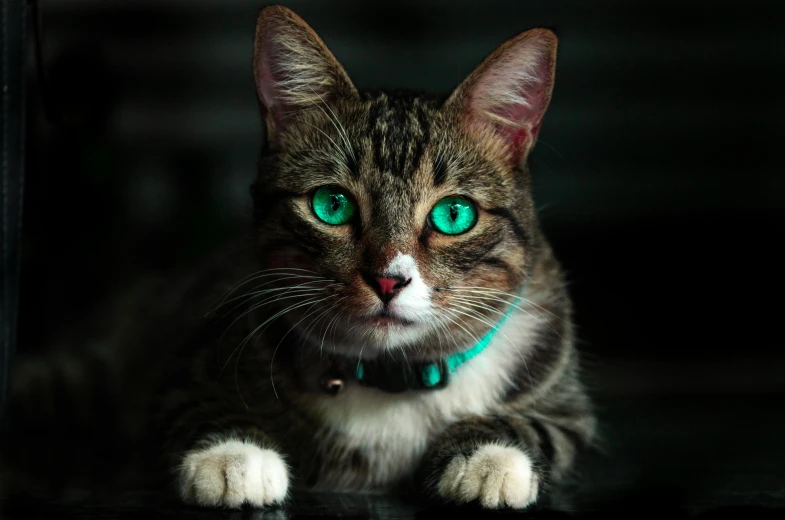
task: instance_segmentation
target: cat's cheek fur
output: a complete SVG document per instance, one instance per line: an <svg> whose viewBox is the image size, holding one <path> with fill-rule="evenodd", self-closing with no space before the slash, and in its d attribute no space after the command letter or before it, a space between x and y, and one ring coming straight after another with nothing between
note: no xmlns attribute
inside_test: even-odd
<svg viewBox="0 0 785 520"><path fill-rule="evenodd" d="M280 502L286 498L289 486L289 471L282 457L275 451L261 448L251 442L236 440L226 440L205 449L195 450L186 454L178 475L180 496L187 503L201 506L238 508L245 504L259 507Z"/></svg>
<svg viewBox="0 0 785 520"><path fill-rule="evenodd" d="M460 503L467 503L477 499L484 508L494 509L506 507L517 509L525 508L536 501L538 492L538 479L529 457L519 448L493 444L488 444L478 448L470 457L459 455L454 458L446 468L438 483L438 492L444 499Z"/></svg>

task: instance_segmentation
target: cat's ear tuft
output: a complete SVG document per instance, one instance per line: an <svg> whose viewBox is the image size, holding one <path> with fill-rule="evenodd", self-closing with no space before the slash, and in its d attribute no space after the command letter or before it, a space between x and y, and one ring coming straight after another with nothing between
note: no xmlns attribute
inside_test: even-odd
<svg viewBox="0 0 785 520"><path fill-rule="evenodd" d="M303 19L289 9L281 6L270 6L261 10L257 23L254 46L254 74L259 100L266 123L269 141L275 146L282 131L301 111L315 109L322 103L328 103L338 97L357 96L357 92L343 68L319 37Z"/></svg>
<svg viewBox="0 0 785 520"><path fill-rule="evenodd" d="M508 40L483 61L467 79L452 93L445 106L456 108L462 123L480 131L491 130L502 139L512 163L519 164L531 150L536 140L544 114L550 101L553 87L557 46L557 38L552 31L545 29L532 29Z"/></svg>

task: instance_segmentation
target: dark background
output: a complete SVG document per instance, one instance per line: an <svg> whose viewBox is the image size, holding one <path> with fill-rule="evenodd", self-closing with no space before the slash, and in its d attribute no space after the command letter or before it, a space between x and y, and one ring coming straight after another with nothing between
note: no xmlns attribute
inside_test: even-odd
<svg viewBox="0 0 785 520"><path fill-rule="evenodd" d="M581 349L587 361L587 377L608 420L607 436L617 461L589 474L598 490L643 481L680 488L679 500L692 503L785 503L785 422L780 396L785 389L785 354L781 337L780 244L785 216L785 160L782 151L785 126L785 24L775 1L427 1L284 1L320 34L359 88L406 87L448 93L491 51L509 37L536 25L553 28L561 39L554 96L531 161L542 222L570 278ZM44 90L35 69L31 44L27 163L21 291L20 352L42 353L63 326L76 320L138 272L177 268L195 262L233 232L249 224L250 186L262 134L251 71L252 39L260 2L247 0L41 0Z"/></svg>

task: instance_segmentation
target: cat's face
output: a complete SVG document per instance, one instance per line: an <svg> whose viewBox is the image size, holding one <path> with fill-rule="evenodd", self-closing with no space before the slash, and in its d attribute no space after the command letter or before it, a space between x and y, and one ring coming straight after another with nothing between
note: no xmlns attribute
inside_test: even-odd
<svg viewBox="0 0 785 520"><path fill-rule="evenodd" d="M528 175L522 165L533 144L550 95L556 39L547 31L531 31L511 40L490 57L443 103L411 95L359 94L337 62L310 28L290 11L278 7L262 10L257 31L255 73L269 138L269 150L262 162L254 196L264 265L278 275L282 286L293 286L285 303L287 321L314 340L349 353L363 349L369 358L386 349L414 347L424 356L461 350L496 323L524 284L537 233Z"/></svg>

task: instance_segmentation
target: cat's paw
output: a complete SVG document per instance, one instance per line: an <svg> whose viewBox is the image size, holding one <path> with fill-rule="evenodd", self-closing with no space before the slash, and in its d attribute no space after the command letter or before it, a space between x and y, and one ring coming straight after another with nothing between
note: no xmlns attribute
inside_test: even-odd
<svg viewBox="0 0 785 520"><path fill-rule="evenodd" d="M186 503L204 506L238 508L245 504L259 507L279 502L286 497L289 484L288 468L280 455L273 450L263 449L251 443L234 440L229 440L202 450L193 451L187 454L180 468L179 483L181 497Z"/></svg>
<svg viewBox="0 0 785 520"><path fill-rule="evenodd" d="M442 475L438 484L438 493L445 499L461 503L478 500L483 507L493 509L505 507L521 509L535 502L538 491L538 480L528 456L519 449L497 445L484 445L477 449L471 457L457 456L450 462Z"/></svg>

